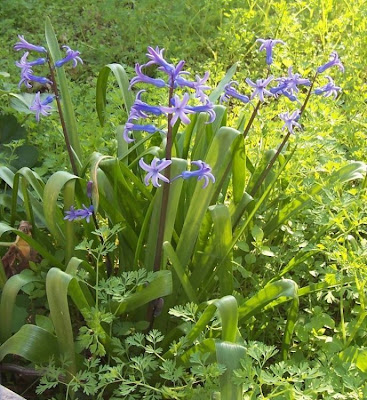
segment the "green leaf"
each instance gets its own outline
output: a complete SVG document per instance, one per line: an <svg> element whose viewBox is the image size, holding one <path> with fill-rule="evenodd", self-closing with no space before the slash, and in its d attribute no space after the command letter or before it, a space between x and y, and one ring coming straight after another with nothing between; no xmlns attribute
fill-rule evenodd
<svg viewBox="0 0 367 400"><path fill-rule="evenodd" d="M21 329L0 346L0 361L2 361L6 355L12 354L26 359L35 364L40 364L49 362L50 358L53 356L57 358L59 357L57 340L56 337L46 330L37 326L28 324L21 327Z"/></svg>
<svg viewBox="0 0 367 400"><path fill-rule="evenodd" d="M129 89L129 81L126 73L123 67L119 64L108 64L102 68L98 76L96 90L96 108L98 116L101 126L104 126L105 117L106 99L107 83L110 72L112 71L115 77L120 88L125 107L127 114L129 114L130 109L134 101L132 93Z"/></svg>
<svg viewBox="0 0 367 400"><path fill-rule="evenodd" d="M237 369L241 368L240 360L244 358L246 354L246 349L244 346L234 343L221 341L217 341L215 344L216 348L217 362L225 366L226 370L224 374L220 376L220 383L221 399L226 400L243 400L243 391L242 384L238 385L232 382L233 376L233 371Z"/></svg>
<svg viewBox="0 0 367 400"><path fill-rule="evenodd" d="M24 139L26 136L26 130L17 120L13 115L0 115L0 149L3 150L3 145L9 143L14 140Z"/></svg>
<svg viewBox="0 0 367 400"><path fill-rule="evenodd" d="M46 277L46 291L50 312L50 316L54 325L56 334L59 351L70 363L68 370L74 376L77 371L74 344L73 333L67 297L69 283L72 281L73 277L57 268L51 268Z"/></svg>
<svg viewBox="0 0 367 400"><path fill-rule="evenodd" d="M298 294L298 286L293 280L285 279L272 283L270 283L239 307L239 320L247 319L256 314L266 307L268 304L281 297L291 298L292 302L288 312L287 322L283 339L282 354L283 359L286 359L290 344L291 339L298 314L299 301Z"/></svg>
<svg viewBox="0 0 367 400"><path fill-rule="evenodd" d="M347 362L351 364L354 363L361 371L366 373L367 371L367 350L365 349L361 349L354 346L350 346L343 351L339 354L339 358L345 362Z"/></svg>
<svg viewBox="0 0 367 400"><path fill-rule="evenodd" d="M228 250L232 242L232 230L230 213L227 206L223 204L217 204L208 208L213 222L213 235L210 247L203 249L209 256L204 265L195 265L192 276L195 288L202 287L203 298L207 292L211 287L216 275L218 277L221 296L230 295L233 291L232 255ZM214 265L220 261L220 266L214 268Z"/></svg>
<svg viewBox="0 0 367 400"><path fill-rule="evenodd" d="M184 345L189 346L194 343L194 342L200 334L205 331L206 327L214 315L217 309L221 320L222 330L222 341L235 342L238 335L238 307L236 299L232 296L226 296L222 298L209 301L207 306L200 317L198 321L180 341L177 345L176 349L178 349ZM165 353L164 358L170 358L174 355L171 350Z"/></svg>
<svg viewBox="0 0 367 400"><path fill-rule="evenodd" d="M191 199L189 208L186 216L185 221L176 250L177 255L183 268L186 267L192 255L200 227L206 211L212 200L214 193L220 190L220 186L226 172L231 156L231 146L236 137L239 135L239 132L230 128L222 127L215 136L210 147L205 161L212 167L213 174L216 178L215 184L210 184L203 190L201 181L197 182L194 193Z"/></svg>
<svg viewBox="0 0 367 400"><path fill-rule="evenodd" d="M245 319L246 320L258 312L269 303L274 300L282 296L293 298L298 297L297 290L297 286L295 282L289 279L285 279L269 284L258 292L252 297L248 300L243 303L239 308L239 320Z"/></svg>
<svg viewBox="0 0 367 400"><path fill-rule="evenodd" d="M12 322L14 315L13 315L16 299L17 296L22 287L32 282L40 281L40 278L36 277L33 272L29 271L24 271L21 273L13 276L7 280L4 286L1 297L0 308L0 341L3 342L8 339L11 335Z"/></svg>
<svg viewBox="0 0 367 400"><path fill-rule="evenodd" d="M187 296L189 301L194 303L198 303L196 294L190 282L189 278L182 267L176 254L171 244L167 241L163 243L164 253L165 251L166 255L170 260L178 278L179 278L181 285Z"/></svg>
<svg viewBox="0 0 367 400"><path fill-rule="evenodd" d="M58 199L60 195L62 190L66 186L68 182L73 180L78 179L78 177L67 172L63 171L58 171L50 177L45 186L44 191L43 198L44 214L47 226L50 231L54 236L60 243L65 243L65 235L64 231L65 223L63 215L61 211L58 203Z"/></svg>
<svg viewBox="0 0 367 400"><path fill-rule="evenodd" d="M239 203L243 197L247 175L247 171L246 160L247 162L245 143L242 135L237 138L236 143L234 147L235 148L233 156L232 169L232 174L233 196L233 200L235 204Z"/></svg>

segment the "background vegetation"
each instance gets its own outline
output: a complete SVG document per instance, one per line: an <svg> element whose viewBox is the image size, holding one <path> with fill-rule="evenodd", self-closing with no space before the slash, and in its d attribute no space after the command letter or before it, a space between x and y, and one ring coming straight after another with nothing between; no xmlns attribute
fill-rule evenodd
<svg viewBox="0 0 367 400"><path fill-rule="evenodd" d="M291 278L302 288L308 288L300 298L300 307L289 364L283 364L279 356L288 308L282 307L250 317L241 328L242 335L249 342L247 354L237 372L237 379L248 382L244 390L259 398L321 398L362 399L367 397L366 380L367 375L365 286L366 278L366 184L353 180L345 185L327 186L331 174L354 161L366 162L366 123L367 49L365 44L367 13L366 1L322 0L298 1L180 0L174 1L134 0L76 1L71 2L35 0L3 1L0 7L0 72L0 87L5 93L0 98L0 133L9 122L1 117L11 114L25 129L21 142L0 142L4 165L9 166L9 153L22 143L30 144L38 149L38 156L33 169L45 180L58 170L69 169L59 121L55 115L37 124L32 116L18 113L12 106L12 100L5 92L17 92L18 71L14 64L20 55L12 50L18 34L23 34L34 43L44 43L44 19L50 17L60 42L79 50L86 66L68 71L80 138L85 154L98 153L115 156L118 148L117 127L127 120L117 85L112 80L108 84L108 101L105 127L100 126L95 108L96 79L102 66L113 62L123 64L130 79L134 76L134 63L144 62L147 45L164 47L171 61L186 60L190 72L201 74L210 70L210 86L215 87L233 64L237 63L236 79L242 91L247 92L246 78L256 79L266 73L264 54L257 51L256 39L272 37L284 40L287 45L277 47L272 73L281 76L291 66L305 77L312 78L316 68L327 61L331 51L336 50L343 61L345 74L333 69L333 76L343 92L336 101L313 96L301 121L305 129L291 139L289 150L296 149L277 183L277 193L254 216L246 238L241 238L233 253L235 284L234 293L239 300L241 291L248 299L277 277ZM277 146L281 139L277 114L293 107L287 100L281 99L270 107L264 107L253 125L247 148L249 158L258 166L264 152ZM186 398L208 398L222 371L202 358L194 358L188 375L171 365L165 364L163 370L168 380L187 386ZM281 224L279 231L268 234L265 226L279 209L292 199L307 195L317 184L324 189L314 194L307 206ZM111 384L96 363L85 366L83 379L96 380L94 387ZM237 127L238 119L248 119L251 110L231 103L227 126ZM173 316L189 324L197 323L197 312L192 305L172 311ZM50 389L65 370L51 363L43 385L43 390ZM162 339L153 335L146 340L132 336L128 345L140 349L150 343L155 349ZM20 327L28 314L27 297L19 297L17 310ZM9 208L4 194L1 205L1 220L10 223ZM218 321L214 320L203 336L207 337L217 330ZM160 95L151 92L148 103L161 102ZM34 287L32 308L41 307ZM90 346L85 331L80 346ZM322 284L329 289L309 294ZM130 330L125 327L124 337L135 332L135 326ZM143 368L131 360L130 370ZM151 350L153 358L160 359L161 352ZM208 383L205 393L200 391L206 378ZM344 279L351 284L336 286ZM283 273L293 261L295 267ZM98 375L104 377L97 385Z"/></svg>

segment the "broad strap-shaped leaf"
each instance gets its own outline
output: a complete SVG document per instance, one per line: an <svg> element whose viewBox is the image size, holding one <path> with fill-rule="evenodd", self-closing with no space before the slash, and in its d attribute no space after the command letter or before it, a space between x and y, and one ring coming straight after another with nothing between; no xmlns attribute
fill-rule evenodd
<svg viewBox="0 0 367 400"><path fill-rule="evenodd" d="M122 163L115 159L105 159L100 163L100 167L107 177L112 187L112 193L110 193L110 200L115 208L117 207L126 220L126 221L133 231L134 226L139 226L143 221L143 215L144 211L142 207L146 206L146 202L138 199L134 192L135 188L132 182L136 177L132 178L133 173ZM141 187L141 190L146 190L146 188ZM139 185L143 185L140 181Z"/></svg>
<svg viewBox="0 0 367 400"><path fill-rule="evenodd" d="M182 286L182 287L186 294L189 301L194 303L198 303L197 297L196 293L191 284L189 278L182 267L178 258L170 242L167 241L163 243L164 252L171 262L177 276Z"/></svg>
<svg viewBox="0 0 367 400"><path fill-rule="evenodd" d="M35 215L41 224L45 225L42 202L43 198L44 184L38 174L27 167L23 167L14 174L13 183L12 205L11 220L11 224L13 225L16 219L16 210L18 202L18 198L22 199L28 215L30 215L29 221L31 222L34 229L37 228L33 216ZM29 194L27 185L30 185L33 189L33 195ZM19 191L19 185L21 181L22 191Z"/></svg>
<svg viewBox="0 0 367 400"><path fill-rule="evenodd" d="M205 213L211 202L214 194L217 190L227 170L227 166L231 158L231 147L235 139L240 133L232 128L222 127L215 136L209 149L205 162L209 164L212 168L212 172L216 179L215 184L210 183L204 190L202 187L202 181L198 181L193 195L191 199L189 208L185 220L184 224L176 250L177 255L184 269L191 258L194 248Z"/></svg>
<svg viewBox="0 0 367 400"><path fill-rule="evenodd" d="M7 340L11 335L11 330L13 317L13 313L17 296L22 287L32 282L40 281L40 278L35 276L35 274L31 271L27 270L13 276L7 280L4 286L1 297L0 310L0 341L3 342Z"/></svg>
<svg viewBox="0 0 367 400"><path fill-rule="evenodd" d="M223 341L235 342L238 336L238 305L236 299L232 296L226 296L222 298L209 301L207 306L200 317L198 321L177 345L179 349L184 344L190 346L200 334L200 333L205 331L207 325L217 310L221 320L222 330L222 334L221 336ZM169 358L173 356L172 350L165 353L164 358Z"/></svg>
<svg viewBox="0 0 367 400"><path fill-rule="evenodd" d="M4 360L4 357L10 354L19 356L35 364L40 364L48 362L53 355L57 359L59 356L58 345L56 337L46 330L35 325L26 324L22 326L20 330L0 346L0 361Z"/></svg>
<svg viewBox="0 0 367 400"><path fill-rule="evenodd" d="M196 290L200 288L199 295L199 299L204 299L206 295L212 288L215 277L218 277L221 297L233 293L233 279L231 253L228 250L232 243L232 229L230 212L227 206L223 204L217 204L208 208L213 225L213 230L208 232L207 241L207 246L199 250L195 247L195 253L199 256L193 260L193 269L191 279L193 286ZM204 254L197 254L200 252Z"/></svg>
<svg viewBox="0 0 367 400"><path fill-rule="evenodd" d="M246 320L257 313L269 303L278 298L283 296L291 298L294 298L298 296L298 289L297 284L293 281L289 279L285 279L269 284L264 288L262 289L249 299L239 306L239 320Z"/></svg>
<svg viewBox="0 0 367 400"><path fill-rule="evenodd" d="M66 273L57 268L51 268L48 273L46 279L46 291L50 312L50 316L54 325L60 354L70 362L68 369L68 371L73 375L77 372L72 325L69 311L68 298L67 298L69 283L74 279L72 275ZM87 302L85 307L88 307Z"/></svg>
<svg viewBox="0 0 367 400"><path fill-rule="evenodd" d="M217 362L225 366L226 370L223 375L219 376L220 384L221 399L236 400L243 400L243 385L241 384L237 385L232 382L233 375L233 371L237 369L241 368L240 360L243 359L246 353L246 348L239 344L230 342L222 341L215 341L216 350Z"/></svg>
<svg viewBox="0 0 367 400"><path fill-rule="evenodd" d="M352 363L356 365L362 372L366 373L367 371L367 350L364 348L359 348L355 346L350 346L346 348L346 349L339 353L339 358L345 362L352 364Z"/></svg>
<svg viewBox="0 0 367 400"><path fill-rule="evenodd" d="M65 224L64 217L59 206L58 199L63 190L68 182L79 178L76 176L65 171L58 171L50 177L45 186L44 191L43 200L44 214L48 229L60 243L65 243L65 235L64 230Z"/></svg>
<svg viewBox="0 0 367 400"><path fill-rule="evenodd" d="M291 299L291 305L288 311L287 322L283 338L282 353L282 358L286 359L289 348L292 335L293 334L294 326L298 316L299 301L298 294L298 286L294 281L287 279L278 281L268 284L268 285L242 304L239 308L239 320L246 320L255 315L265 308L268 304L281 297L285 297Z"/></svg>
<svg viewBox="0 0 367 400"><path fill-rule="evenodd" d="M101 126L105 125L104 124L105 118L106 98L107 84L109 75L112 70L120 89L127 115L129 114L131 106L133 105L134 99L132 93L129 89L130 84L126 73L122 65L114 63L115 64L109 64L103 67L100 72L98 76L96 90L96 108L98 116Z"/></svg>

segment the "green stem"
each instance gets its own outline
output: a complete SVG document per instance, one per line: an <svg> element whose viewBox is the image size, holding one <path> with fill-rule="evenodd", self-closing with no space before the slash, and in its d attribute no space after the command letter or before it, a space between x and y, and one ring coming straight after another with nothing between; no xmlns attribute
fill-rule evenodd
<svg viewBox="0 0 367 400"><path fill-rule="evenodd" d="M341 321L340 321L342 336L344 347L346 343L346 332L345 328L344 311L344 294L345 290L343 287L340 292L340 317Z"/></svg>
<svg viewBox="0 0 367 400"><path fill-rule="evenodd" d="M65 142L69 157L74 175L79 176L78 170L73 151L70 142L69 136L67 130L65 121L61 105L60 98L55 75L53 67L52 67L50 59L48 57L48 63L50 71L51 77L52 85L51 85L55 95L60 120L62 127Z"/></svg>
<svg viewBox="0 0 367 400"><path fill-rule="evenodd" d="M112 273L112 263L108 253L107 255L106 253L106 267L107 277L110 277ZM93 210L92 216L93 220L96 230L99 230L99 225L95 214ZM105 246L105 242L102 236L98 235L101 243L103 247ZM97 265L97 270L98 268L98 263ZM91 203L92 205L92 202Z"/></svg>

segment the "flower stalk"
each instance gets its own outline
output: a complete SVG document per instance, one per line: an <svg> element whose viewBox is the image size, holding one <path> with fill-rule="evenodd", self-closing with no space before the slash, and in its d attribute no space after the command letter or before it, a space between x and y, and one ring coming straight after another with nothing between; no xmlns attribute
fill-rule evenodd
<svg viewBox="0 0 367 400"><path fill-rule="evenodd" d="M74 175L79 176L79 173L73 150L70 141L65 121L61 105L59 93L55 77L54 69L49 58L48 59L48 63L51 76L51 84L55 97L59 114L59 116L62 127L64 138L70 161L71 165Z"/></svg>

